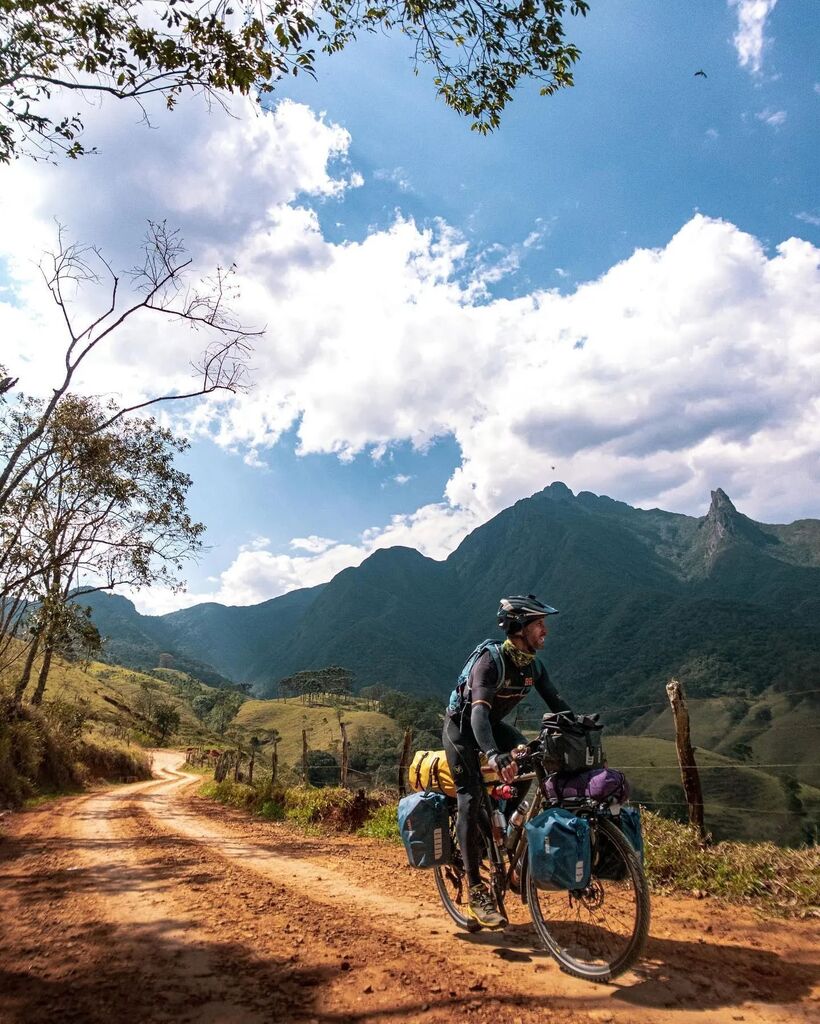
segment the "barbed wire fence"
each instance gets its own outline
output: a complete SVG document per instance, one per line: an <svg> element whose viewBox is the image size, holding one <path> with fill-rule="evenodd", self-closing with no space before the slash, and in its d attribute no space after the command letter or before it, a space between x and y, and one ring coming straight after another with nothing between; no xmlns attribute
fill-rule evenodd
<svg viewBox="0 0 820 1024"><path fill-rule="evenodd" d="M278 738L273 744L259 741L255 750L240 742L229 749L188 748L186 762L197 767L212 767L217 782L229 778L238 782L252 782L258 786L343 786L351 790L380 791L401 796L406 792L406 775L411 758L413 730L406 729L397 761L366 770L350 766L350 748L344 722L339 721L341 757L326 750L310 749L307 731L302 729L302 758L291 765L278 763ZM711 816L729 812L742 815L755 811L755 803L727 803L721 798L731 786L724 783L716 791L711 781L729 773L742 773L733 781L739 785L748 780L747 769L758 770L783 783L783 776L820 768L820 761L764 761L748 756L730 763L696 765L698 776L703 776L705 795L700 802L702 810ZM633 786L636 802L665 815L683 820L692 819L692 804L682 783L682 764L670 759L669 763L617 764L618 769L626 773L637 772L642 778L651 773L662 773L661 789ZM792 806L773 809L769 800L765 806L765 813L783 820L806 818L806 839L811 842L812 829L816 840L817 823L811 823L793 788ZM668 701L659 700L630 705L602 707L601 714L658 709L672 716L672 707ZM816 751L815 738L820 722L790 723L790 730L805 733ZM820 693L820 687L781 692L788 699ZM684 799L672 799L662 792L665 786L678 787ZM687 704L708 703L716 698L695 697L686 699ZM739 700L752 704L755 697L737 696ZM333 759L331 764L315 759L321 755ZM788 795L784 786L783 801L788 803Z"/></svg>

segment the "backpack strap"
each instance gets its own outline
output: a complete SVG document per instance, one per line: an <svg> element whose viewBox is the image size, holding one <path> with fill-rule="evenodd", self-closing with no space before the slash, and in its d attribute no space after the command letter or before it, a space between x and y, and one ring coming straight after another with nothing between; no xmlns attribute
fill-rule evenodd
<svg viewBox="0 0 820 1024"><path fill-rule="evenodd" d="M501 650L502 644L497 642L488 642L486 648L490 653L498 673L498 680L496 684L496 689L499 689L504 684L506 671L506 665Z"/></svg>

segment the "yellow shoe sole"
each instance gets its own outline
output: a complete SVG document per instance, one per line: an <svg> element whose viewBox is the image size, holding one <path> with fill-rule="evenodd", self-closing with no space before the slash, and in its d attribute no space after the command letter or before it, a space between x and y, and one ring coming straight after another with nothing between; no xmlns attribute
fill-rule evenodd
<svg viewBox="0 0 820 1024"><path fill-rule="evenodd" d="M507 919L501 916L499 922L493 923L481 919L475 911L471 907L467 906L467 915L483 928L490 930L497 930L506 927L507 923Z"/></svg>

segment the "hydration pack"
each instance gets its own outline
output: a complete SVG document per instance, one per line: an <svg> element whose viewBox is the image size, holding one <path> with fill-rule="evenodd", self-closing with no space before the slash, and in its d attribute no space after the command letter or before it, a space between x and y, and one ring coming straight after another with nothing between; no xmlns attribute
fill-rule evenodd
<svg viewBox="0 0 820 1024"><path fill-rule="evenodd" d="M469 656L460 674L455 688L452 692L446 710L451 717L461 713L469 702L470 674L476 662L485 651L489 651L498 672L498 678L497 687L502 687L505 677L505 665L501 650L503 642L496 639L488 639L481 642Z"/></svg>
<svg viewBox="0 0 820 1024"><path fill-rule="evenodd" d="M587 820L559 807L552 807L543 811L524 825L527 833L529 870L534 884L541 889L573 890L584 889L589 883L591 865L590 828Z"/></svg>
<svg viewBox="0 0 820 1024"><path fill-rule="evenodd" d="M399 830L407 855L410 867L427 868L449 863L451 858L451 851L448 802L444 795L427 791L407 796L400 800L398 806L398 820Z"/></svg>

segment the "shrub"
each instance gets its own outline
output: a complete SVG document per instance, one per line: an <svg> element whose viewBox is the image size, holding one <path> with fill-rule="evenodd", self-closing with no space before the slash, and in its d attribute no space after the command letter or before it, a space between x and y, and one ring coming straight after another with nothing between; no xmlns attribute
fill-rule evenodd
<svg viewBox="0 0 820 1024"><path fill-rule="evenodd" d="M798 912L820 904L820 848L814 847L798 850L780 848L772 843L749 843L726 841L702 848L694 827L669 821L649 811L642 810L645 844L645 866L651 882L659 888L701 892L735 901L759 901L775 909Z"/></svg>
<svg viewBox="0 0 820 1024"><path fill-rule="evenodd" d="M396 802L390 802L375 808L359 830L357 834L364 837L388 840L397 843L401 842L398 826Z"/></svg>
<svg viewBox="0 0 820 1024"><path fill-rule="evenodd" d="M117 740L95 736L78 741L75 747L76 758L86 769L91 778L115 781L123 781L131 779L147 779L151 777L150 761L147 754L142 750L130 747Z"/></svg>
<svg viewBox="0 0 820 1024"><path fill-rule="evenodd" d="M385 803L385 797L376 793L368 795L361 791L354 792L338 787L271 787L269 782L260 787L226 780L220 783L210 780L201 785L200 794L223 803L249 811L273 821L289 821L304 829L354 832L361 828L374 812Z"/></svg>

